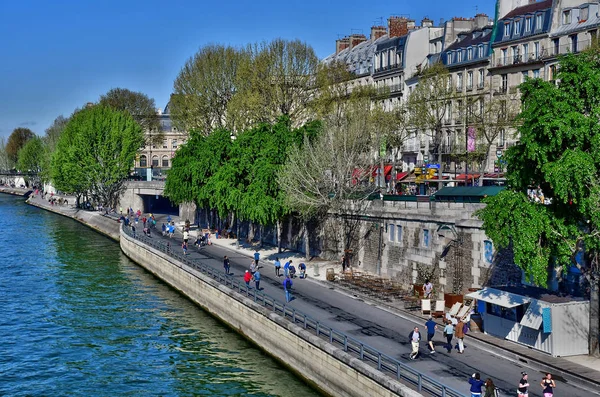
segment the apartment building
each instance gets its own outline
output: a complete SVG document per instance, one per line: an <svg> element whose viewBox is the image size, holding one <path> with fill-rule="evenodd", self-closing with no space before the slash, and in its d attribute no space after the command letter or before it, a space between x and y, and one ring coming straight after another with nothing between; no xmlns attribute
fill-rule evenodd
<svg viewBox="0 0 600 397"><path fill-rule="evenodd" d="M177 149L186 142L188 134L183 131L179 131L172 123L169 108L169 103L163 111L157 110L161 128L162 138L162 142L157 142L152 137L152 131L146 131L146 142L154 142L141 149L136 157L135 166L135 172L142 177L146 177L148 171L150 168L153 177L158 178L165 176L165 171L171 168L173 158Z"/></svg>

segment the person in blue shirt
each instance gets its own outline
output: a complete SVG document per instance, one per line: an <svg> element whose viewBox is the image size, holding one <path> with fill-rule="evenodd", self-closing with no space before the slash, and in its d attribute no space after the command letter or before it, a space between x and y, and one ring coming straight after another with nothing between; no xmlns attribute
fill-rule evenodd
<svg viewBox="0 0 600 397"><path fill-rule="evenodd" d="M284 291L285 291L286 302L290 302L292 298L291 295L290 291L292 287L293 283L289 276L290 275L287 275L283 282Z"/></svg>
<svg viewBox="0 0 600 397"><path fill-rule="evenodd" d="M283 269L284 269L284 276L287 277L289 276L289 268L292 263L292 260L291 260L287 262L286 262Z"/></svg>
<svg viewBox="0 0 600 397"><path fill-rule="evenodd" d="M471 397L481 397L481 390L482 388L485 384L485 382L480 379L480 374L475 372L469 380L471 387L470 386Z"/></svg>
<svg viewBox="0 0 600 397"><path fill-rule="evenodd" d="M281 264L279 260L279 258L276 258L274 263L275 269L275 273L277 277L280 277L280 274Z"/></svg>
<svg viewBox="0 0 600 397"><path fill-rule="evenodd" d="M299 270L300 274L299 277L302 279L306 277L306 266L302 261L299 266Z"/></svg>
<svg viewBox="0 0 600 397"><path fill-rule="evenodd" d="M257 250L254 254L254 259L256 268L258 268L260 256L260 254Z"/></svg>
<svg viewBox="0 0 600 397"><path fill-rule="evenodd" d="M427 342L430 348L430 353L435 353L434 343L433 342L433 338L435 334L435 330L437 329L437 325L431 316L425 324L427 328Z"/></svg>
<svg viewBox="0 0 600 397"><path fill-rule="evenodd" d="M165 236L166 234L166 226L164 222L162 224L162 235Z"/></svg>
<svg viewBox="0 0 600 397"><path fill-rule="evenodd" d="M260 286L259 288L261 276L260 271L256 270L253 275L253 276L255 283L256 290L259 290L260 292Z"/></svg>

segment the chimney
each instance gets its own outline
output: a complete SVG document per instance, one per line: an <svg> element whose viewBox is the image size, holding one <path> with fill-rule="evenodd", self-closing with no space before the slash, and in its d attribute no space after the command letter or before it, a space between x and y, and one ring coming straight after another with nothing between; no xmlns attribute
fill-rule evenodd
<svg viewBox="0 0 600 397"><path fill-rule="evenodd" d="M370 41L374 41L387 34L387 28L384 26L372 26L371 28Z"/></svg>
<svg viewBox="0 0 600 397"><path fill-rule="evenodd" d="M408 34L408 19L404 17L391 16L388 20L389 37L399 37L404 36Z"/></svg>
<svg viewBox="0 0 600 397"><path fill-rule="evenodd" d="M362 34L352 34L350 37L350 48L352 48L363 42L367 40L366 36Z"/></svg>
<svg viewBox="0 0 600 397"><path fill-rule="evenodd" d="M408 30L414 30L416 25L415 24L415 20L413 20L409 19L408 21L407 19L407 26Z"/></svg>
<svg viewBox="0 0 600 397"><path fill-rule="evenodd" d="M481 29L489 25L489 16L483 13L480 13L475 16L475 28L477 29Z"/></svg>
<svg viewBox="0 0 600 397"><path fill-rule="evenodd" d="M344 38L336 40L336 54L340 53L340 52L349 47L350 47L350 38L346 37L344 37Z"/></svg>
<svg viewBox="0 0 600 397"><path fill-rule="evenodd" d="M432 27L433 25L433 21L430 19L426 17L422 19L421 23L421 27Z"/></svg>

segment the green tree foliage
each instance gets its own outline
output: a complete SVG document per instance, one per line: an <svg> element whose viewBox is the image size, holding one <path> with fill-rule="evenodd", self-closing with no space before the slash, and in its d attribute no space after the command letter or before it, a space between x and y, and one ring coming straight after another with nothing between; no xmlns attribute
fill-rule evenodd
<svg viewBox="0 0 600 397"><path fill-rule="evenodd" d="M209 45L202 48L192 57L185 64L175 79L173 93L170 103L172 117L175 124L180 130L189 131L194 130L204 135L208 135L215 129L234 129L233 118L227 111L229 103L234 95L238 90L236 77L238 68L241 62L249 56L246 51L229 46L217 45Z"/></svg>
<svg viewBox="0 0 600 397"><path fill-rule="evenodd" d="M107 106L115 110L127 112L142 128L143 132L151 132L147 136L148 140L147 144L157 144L163 141L163 136L159 118L157 111L155 100L140 92L135 92L128 89L118 88L113 88L99 98L99 105Z"/></svg>
<svg viewBox="0 0 600 397"><path fill-rule="evenodd" d="M30 129L26 128L15 128L9 137L5 148L8 159L11 164L17 164L18 160L18 154L20 149L25 145L28 140L32 139L35 135Z"/></svg>
<svg viewBox="0 0 600 397"><path fill-rule="evenodd" d="M590 353L598 355L599 322L598 285L599 280L598 257L600 246L600 127L598 121L600 117L600 54L597 49L577 55L569 55L561 59L556 83L531 78L521 85L522 99L522 112L519 119L520 143L508 150L506 157L509 188L497 196L486 199L487 206L478 213L486 233L499 248L512 246L515 256L515 261L536 284L543 286L547 284L550 266L564 270L573 265L579 267L589 283L590 291ZM528 198L526 191L531 187L541 189L551 204L535 203ZM586 264L577 263L573 258L585 249Z"/></svg>
<svg viewBox="0 0 600 397"><path fill-rule="evenodd" d="M36 136L28 140L18 153L18 169L24 172L30 171L33 172L38 173L42 170L43 157L46 150L45 145L42 139Z"/></svg>
<svg viewBox="0 0 600 397"><path fill-rule="evenodd" d="M313 94L313 80L317 69L318 59L312 47L298 39L290 41L279 38L270 42L246 47L247 56L239 66L236 77L238 90L232 100L228 109L232 116L238 119L237 127L241 130L260 123L276 123L281 116L289 118L293 126L298 126L307 119L307 106Z"/></svg>
<svg viewBox="0 0 600 397"><path fill-rule="evenodd" d="M56 149L52 158L51 176L55 187L60 190L73 193L79 197L84 194L88 194L93 200L106 206L115 207L123 190L123 182L133 166L136 153L144 141L142 129L136 121L126 112L118 111L102 105L96 105L80 111L73 116L60 136Z"/></svg>

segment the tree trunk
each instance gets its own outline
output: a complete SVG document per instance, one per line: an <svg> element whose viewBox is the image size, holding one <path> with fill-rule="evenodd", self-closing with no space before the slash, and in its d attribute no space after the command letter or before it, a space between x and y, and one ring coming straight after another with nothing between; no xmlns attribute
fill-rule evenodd
<svg viewBox="0 0 600 397"><path fill-rule="evenodd" d="M263 232L264 228L262 224L259 224L259 247L262 248L263 238Z"/></svg>
<svg viewBox="0 0 600 397"><path fill-rule="evenodd" d="M278 253L281 253L281 245L282 227L282 223L280 219L278 219L276 225L277 231L276 229L277 239L277 245Z"/></svg>
<svg viewBox="0 0 600 397"><path fill-rule="evenodd" d="M236 248L240 249L239 248L240 230L240 218L236 219Z"/></svg>
<svg viewBox="0 0 600 397"><path fill-rule="evenodd" d="M600 331L600 278L598 274L592 274L589 280L590 286L590 295L589 318L589 355L596 357L600 357L600 349L599 345ZM597 270L597 264L592 268ZM593 270L594 273L598 273L598 271Z"/></svg>
<svg viewBox="0 0 600 397"><path fill-rule="evenodd" d="M309 261L311 257L310 250L310 239L308 231L308 221L304 221L303 224L303 232L305 248L305 258L308 262Z"/></svg>

